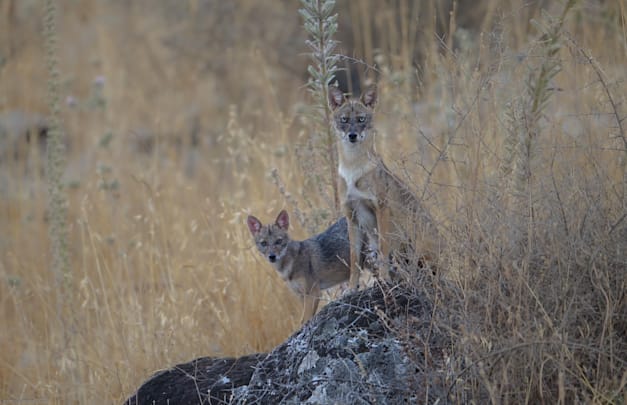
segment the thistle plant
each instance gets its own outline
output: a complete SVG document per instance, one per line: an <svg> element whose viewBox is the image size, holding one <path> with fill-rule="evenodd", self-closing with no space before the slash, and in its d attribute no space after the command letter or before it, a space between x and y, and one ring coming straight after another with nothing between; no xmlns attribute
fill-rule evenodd
<svg viewBox="0 0 627 405"><path fill-rule="evenodd" d="M511 179L512 188L518 202L522 203L530 188L530 183L532 179L531 164L534 154L534 148L537 136L540 131L539 122L547 107L554 90L551 82L558 74L562 68L558 54L562 46L562 30L565 18L576 3L576 0L569 0L565 5L561 15L557 20L545 13L542 21L532 20L532 22L542 34L539 41L542 51L540 66L531 68L526 81L526 89L521 98L510 105L510 109L507 115L508 127L508 135L505 142L505 157L501 172Z"/></svg>
<svg viewBox="0 0 627 405"><path fill-rule="evenodd" d="M56 280L57 298L57 318L61 322L63 331L63 339L61 345L62 354L58 361L74 385L80 386L75 352L69 349L74 346L73 341L74 337L70 331L75 329L74 320L65 318L70 305L71 278L66 219L67 211L67 203L62 182L62 177L64 162L64 149L62 125L60 115L60 75L58 67L57 51L56 6L54 0L46 0L43 19L47 70L48 70L48 102L50 111L47 144L47 158L46 167L48 186L49 235L51 242L51 269Z"/></svg>
<svg viewBox="0 0 627 405"><path fill-rule="evenodd" d="M46 166L49 198L48 207L50 217L49 236L51 240L51 252L52 258L51 267L59 288L63 289L69 280L70 274L70 269L67 244L67 233L66 218L67 204L63 189L62 176L64 161L64 150L62 126L60 116L60 74L58 69L57 48L56 17L56 7L53 0L46 0L44 15L44 31L47 69L49 74L48 83L48 102L50 110L48 135L47 140L47 162Z"/></svg>
<svg viewBox="0 0 627 405"><path fill-rule="evenodd" d="M337 151L333 133L330 123L331 113L327 103L328 87L335 76L339 55L334 53L338 42L332 39L338 28L337 15L333 13L335 5L335 0L301 0L303 7L299 11L304 20L304 27L310 38L306 42L311 51L310 56L313 63L308 66L309 78L307 85L308 89L314 100L312 107L313 111L311 115L315 123L313 136L322 139L326 156L325 163L328 169L328 176L332 186L334 207L335 211L339 212L339 197L337 179Z"/></svg>

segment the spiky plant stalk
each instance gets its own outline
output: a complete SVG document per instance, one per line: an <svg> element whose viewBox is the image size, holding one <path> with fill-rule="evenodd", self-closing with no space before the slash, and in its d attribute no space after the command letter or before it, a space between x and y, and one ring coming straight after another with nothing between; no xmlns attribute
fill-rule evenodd
<svg viewBox="0 0 627 405"><path fill-rule="evenodd" d="M331 112L327 104L328 87L334 78L337 70L337 64L339 57L334 51L337 45L337 41L333 40L333 36L338 29L337 14L334 14L335 0L301 0L303 7L298 11L304 19L304 28L311 38L306 41L311 50L310 56L313 63L308 66L309 78L307 86L314 99L314 115L317 126L317 131L320 135L325 137L326 152L328 161L328 171L333 190L333 197L335 213L339 212L339 197L337 175L337 150L333 132L331 126Z"/></svg>
<svg viewBox="0 0 627 405"><path fill-rule="evenodd" d="M539 40L543 52L541 65L531 70L526 81L526 91L521 99L511 105L508 115L509 129L505 144L505 157L502 172L507 177L512 176L513 190L518 200L529 191L531 179L531 161L534 154L533 150L536 136L539 132L539 121L546 109L553 92L551 82L561 70L561 62L557 55L561 49L562 29L567 13L576 5L577 0L569 0L565 5L561 16L556 20L545 13L543 21L531 20L542 34Z"/></svg>
<svg viewBox="0 0 627 405"><path fill-rule="evenodd" d="M66 223L67 203L62 183L62 172L64 164L64 153L63 134L60 116L60 74L58 69L57 50L56 17L56 7L53 0L46 0L44 16L44 31L47 69L49 74L48 83L48 102L50 111L47 144L47 162L46 166L48 185L48 208L50 221L49 234L51 241L51 253L52 257L51 268L57 282L57 287L62 290L66 288L66 283L70 281L70 269L67 242L67 228Z"/></svg>
<svg viewBox="0 0 627 405"><path fill-rule="evenodd" d="M47 156L46 169L48 188L49 234L51 242L51 269L54 275L56 283L56 293L57 319L63 332L63 339L61 343L59 363L72 382L84 396L84 392L81 388L73 342L73 320L65 318L65 314L71 313L68 307L70 305L71 277L66 220L67 210L67 201L62 182L65 150L64 149L62 125L61 121L60 83L57 54L56 6L54 0L45 0L44 15L43 19L47 70L48 70L48 102L50 111L47 144Z"/></svg>

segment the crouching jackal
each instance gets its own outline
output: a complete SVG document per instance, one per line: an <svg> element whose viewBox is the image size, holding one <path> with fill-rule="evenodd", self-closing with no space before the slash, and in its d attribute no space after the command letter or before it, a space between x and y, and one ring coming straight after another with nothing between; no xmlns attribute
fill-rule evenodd
<svg viewBox="0 0 627 405"><path fill-rule="evenodd" d="M347 222L345 218L340 219L323 232L303 241L292 240L288 234L289 218L288 213L284 210L279 213L274 224L264 225L254 216L248 216L247 224L259 251L271 264L288 284L290 288L304 300L303 322L311 318L315 313L319 303L321 291L349 280L349 269L348 265L350 250L347 231Z"/></svg>

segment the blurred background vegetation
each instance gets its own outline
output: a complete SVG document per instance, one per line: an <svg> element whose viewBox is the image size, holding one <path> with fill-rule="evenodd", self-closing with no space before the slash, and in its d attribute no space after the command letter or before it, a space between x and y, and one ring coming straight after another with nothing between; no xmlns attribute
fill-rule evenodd
<svg viewBox="0 0 627 405"><path fill-rule="evenodd" d="M327 170L322 165L306 88L308 59L299 1L134 0L58 0L57 34L66 165L62 176L67 198L70 272L63 298L50 270L45 152L48 108L42 1L0 0L0 325L0 403L117 403L156 370L203 355L236 355L269 350L297 329L301 305L256 252L244 222L248 212L270 222L282 207L299 214L294 234L301 239L324 228L335 216ZM560 263L577 263L600 270L609 318L602 318L603 308L594 308L581 317L571 308L565 317L585 326L589 315L606 319L598 345L611 338L616 350L604 370L572 370L573 379L589 381L587 399L609 403L626 384L624 342L617 338L625 326L625 272L626 126L627 7L622 1L580 0L568 15L553 54L541 37L563 10L563 1L337 0L341 88L358 94L362 83L377 81L381 92L378 148L396 172L410 182L445 227L451 230L449 250L441 253L452 278L469 292L486 283L495 288L517 268L538 260L561 271ZM520 313L467 338L480 350L492 350L505 323L524 342L547 330L526 326L549 306L538 304L538 312ZM542 108L530 108L541 70L550 60L557 71L544 86ZM605 267L577 261L582 253L594 258L596 242L613 252L603 256ZM531 273L531 291L559 295L554 289L536 290L549 281ZM549 250L518 248L532 239ZM488 379L485 385L495 392L508 386ZM578 283L572 297L581 293Z"/></svg>

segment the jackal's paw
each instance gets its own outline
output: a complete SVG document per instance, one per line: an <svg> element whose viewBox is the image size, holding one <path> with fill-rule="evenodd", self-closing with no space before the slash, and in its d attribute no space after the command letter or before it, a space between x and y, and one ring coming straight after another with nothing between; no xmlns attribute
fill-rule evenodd
<svg viewBox="0 0 627 405"><path fill-rule="evenodd" d="M378 260L378 252L375 250L369 250L364 257L364 263L366 268L374 269L375 268L379 265Z"/></svg>

